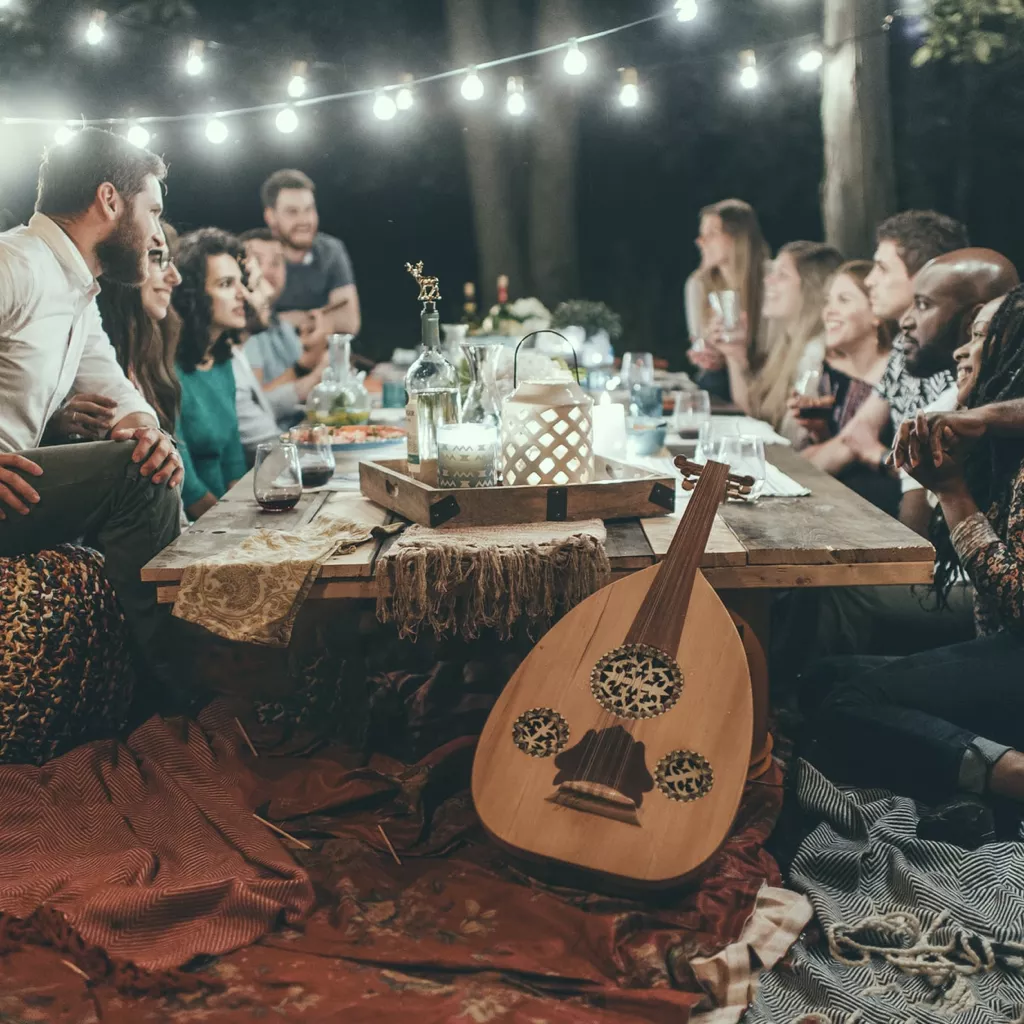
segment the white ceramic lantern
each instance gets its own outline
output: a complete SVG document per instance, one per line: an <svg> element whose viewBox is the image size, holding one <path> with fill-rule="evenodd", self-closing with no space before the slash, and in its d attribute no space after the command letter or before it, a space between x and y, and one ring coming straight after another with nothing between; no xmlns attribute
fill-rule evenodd
<svg viewBox="0 0 1024 1024"><path fill-rule="evenodd" d="M504 486L561 485L590 482L594 475L593 430L593 402L573 380L526 380L519 383L514 375L515 390L503 401L500 456ZM572 351L578 374L575 351L570 342L555 331L540 331L522 339L516 349L516 358L524 342L538 334L551 333L563 339Z"/></svg>

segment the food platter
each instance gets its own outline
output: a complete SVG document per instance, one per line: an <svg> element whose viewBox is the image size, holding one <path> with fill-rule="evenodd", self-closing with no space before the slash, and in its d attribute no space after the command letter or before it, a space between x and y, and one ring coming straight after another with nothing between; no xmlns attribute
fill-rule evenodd
<svg viewBox="0 0 1024 1024"><path fill-rule="evenodd" d="M403 445L406 440L406 431L397 427L383 424L364 424L358 425L327 427L332 439L332 449L335 453L363 451L367 449ZM299 427L291 433L293 438L300 447L312 446L309 439L312 428Z"/></svg>

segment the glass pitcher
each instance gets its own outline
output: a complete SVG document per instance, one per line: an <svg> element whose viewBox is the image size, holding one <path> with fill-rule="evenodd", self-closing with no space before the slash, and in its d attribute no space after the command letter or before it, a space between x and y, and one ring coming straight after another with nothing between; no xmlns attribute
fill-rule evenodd
<svg viewBox="0 0 1024 1024"><path fill-rule="evenodd" d="M307 417L311 422L333 426L344 426L369 423L370 395L363 383L365 373L353 374L350 367L352 334L332 334L328 340L330 359L329 365L325 368L321 382L312 390L307 401Z"/></svg>
<svg viewBox="0 0 1024 1024"><path fill-rule="evenodd" d="M501 342L479 342L471 341L463 343L462 348L469 366L470 382L462 407L462 422L489 424L500 427L501 415L501 406L496 384L498 362L504 346Z"/></svg>

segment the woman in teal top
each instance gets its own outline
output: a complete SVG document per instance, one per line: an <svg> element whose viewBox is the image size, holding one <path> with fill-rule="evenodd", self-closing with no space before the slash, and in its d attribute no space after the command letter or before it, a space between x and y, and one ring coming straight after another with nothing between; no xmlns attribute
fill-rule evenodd
<svg viewBox="0 0 1024 1024"><path fill-rule="evenodd" d="M185 471L183 502L190 518L195 519L211 508L247 470L239 433L231 349L246 324L246 294L242 271L243 247L235 237L218 229L206 228L184 236L179 240L175 261L183 282L173 293L173 303L183 322L175 366L182 393L177 432Z"/></svg>

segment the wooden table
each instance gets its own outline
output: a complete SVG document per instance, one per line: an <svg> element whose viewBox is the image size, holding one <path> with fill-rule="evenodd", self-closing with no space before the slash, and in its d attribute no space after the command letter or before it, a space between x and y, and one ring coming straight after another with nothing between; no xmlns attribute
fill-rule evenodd
<svg viewBox="0 0 1024 1024"><path fill-rule="evenodd" d="M924 540L785 447L769 447L768 458L787 475L813 491L808 498L763 498L755 505L728 503L721 508L702 562L703 572L716 590L730 592L730 604L764 637L753 608L764 608L772 589L926 583L932 579L934 551ZM388 521L391 514L356 493L322 492L305 494L294 510L269 517L253 500L251 478L246 478L191 528L142 570L143 580L157 583L160 603L173 603L184 568L191 562L235 544L258 527L292 528L312 521L323 508L353 520L375 525ZM674 517L609 522L607 549L615 577L646 568L663 558L680 520ZM376 598L374 571L379 545L367 544L352 553L328 560L309 596L314 599Z"/></svg>

